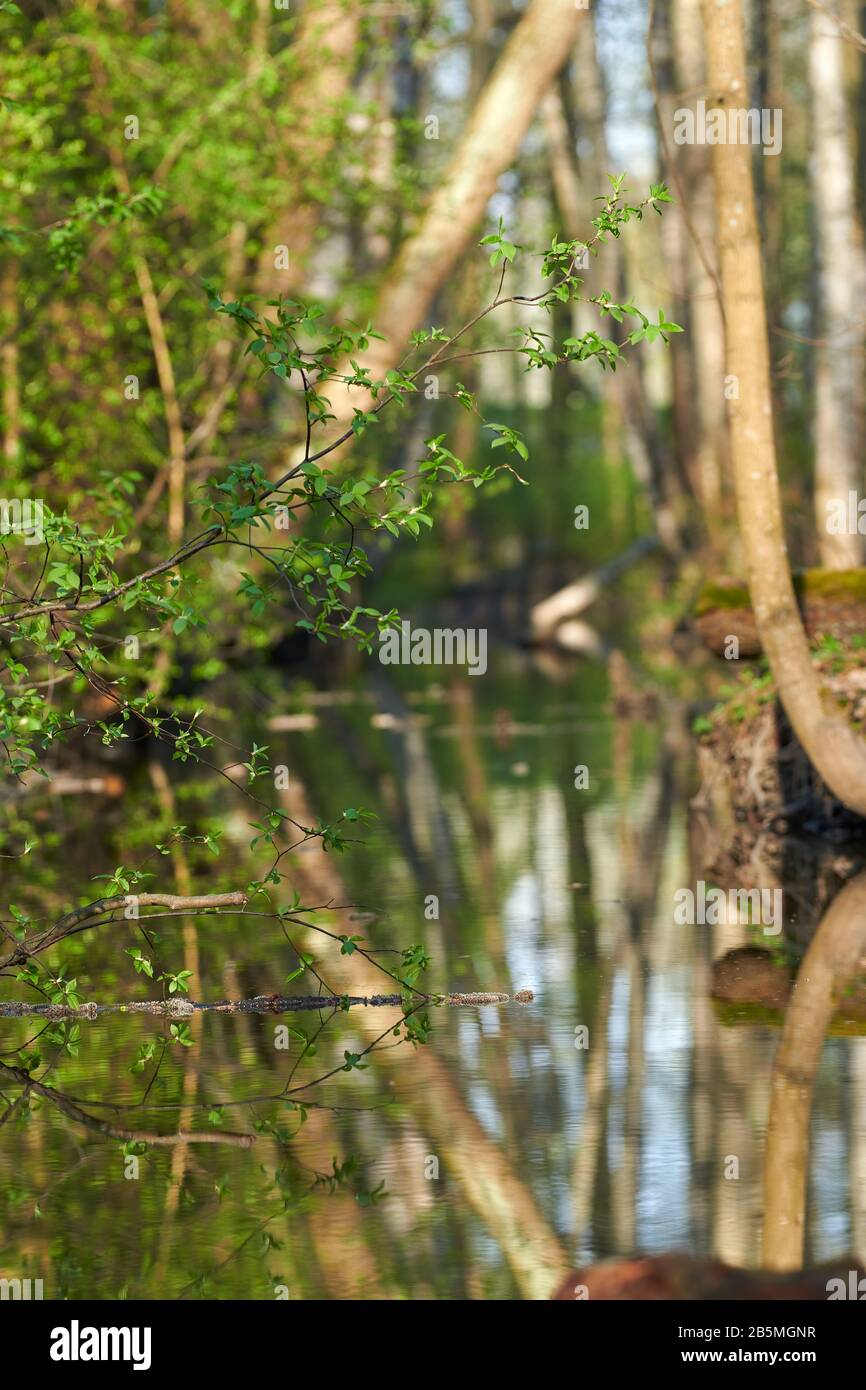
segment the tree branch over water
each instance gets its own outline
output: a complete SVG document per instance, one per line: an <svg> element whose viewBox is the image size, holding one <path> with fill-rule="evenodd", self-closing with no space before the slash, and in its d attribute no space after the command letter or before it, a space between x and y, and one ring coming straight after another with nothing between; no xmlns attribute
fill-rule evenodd
<svg viewBox="0 0 866 1390"><path fill-rule="evenodd" d="M139 921L136 910L140 907L161 906L168 908L171 914L214 912L221 908L231 907L244 908L247 901L246 893L238 891L219 894L184 896L170 893L146 892L105 897L83 905L67 913L45 932L27 938L8 953L0 957L0 970L22 963L27 959L56 945L66 937L84 928L102 924L95 919L104 918L105 913L112 913L135 906L137 915L127 918L107 917L108 921L127 920L133 923Z"/></svg>

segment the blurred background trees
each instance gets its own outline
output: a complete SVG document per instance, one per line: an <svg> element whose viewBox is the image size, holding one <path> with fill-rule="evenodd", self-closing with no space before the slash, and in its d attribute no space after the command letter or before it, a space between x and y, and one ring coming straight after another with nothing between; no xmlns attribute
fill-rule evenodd
<svg viewBox="0 0 866 1390"><path fill-rule="evenodd" d="M41 498L106 549L122 529L133 570L161 560L198 526L197 488L239 466L273 479L297 460L304 433L296 395L259 370L230 316L213 312L205 280L229 302L297 296L367 340L352 356L375 375L395 366L412 331L470 323L452 360L423 379L409 409L382 415L333 466L348 488L368 471L411 467L447 425L455 453L478 468L490 461L490 437L461 402L470 393L527 441L526 488L505 472L484 489L446 488L435 503L437 529L416 548L375 532L371 576L352 576L352 600L487 627L501 640L488 680L383 670L354 649L324 650L300 628L294 604L237 610L238 573L222 556L195 571L200 627L172 614L141 637L143 660L115 652L126 690L146 688L181 722L203 709L240 761L267 743L292 771L281 804L305 826L371 801L383 826L340 875L314 845L292 872L312 899L364 904L362 930L384 950L429 940L442 985L546 985L542 1011L499 1025L465 1014L446 1023L444 1054L385 1054L358 1083L377 1112L312 1116L309 1162L319 1171L354 1147L373 1147L380 1174L403 1184L396 1216L299 1219L286 1159L298 1146L273 1114L262 1120L268 1164L227 1163L241 1198L222 1207L225 1173L198 1167L180 1144L142 1202L130 1184L121 1204L62 1181L58 1287L180 1291L213 1261L216 1287L257 1288L245 1206L269 1222L275 1187L287 1248L254 1256L306 1289L543 1295L581 1253L694 1244L738 1263L758 1259L759 1153L772 1038L766 1029L723 1028L709 1003L712 954L740 941L741 923L723 923L713 939L677 936L670 921L670 884L688 881L689 722L725 679L683 635L703 581L747 576L771 657L804 707L805 741L819 767L829 745L786 565L857 563L862 539L826 531L825 501L859 486L863 388L864 28L853 0L744 0L736 68L698 0L435 0L163 0L2 3L0 416L6 496ZM119 750L100 743L112 700L77 674L38 681L50 699L80 698L92 734L46 792L10 778L1 846L16 911L43 917L93 893L93 871L153 859L168 886L232 888L249 880L249 821L227 780L170 764L143 734ZM587 295L605 289L684 325L669 346L645 340L615 374L590 361L525 373L508 333L552 328L537 307L509 302L492 325L471 322L495 292L500 270L476 243L503 226L518 255L510 290L535 295L542 249L587 235L610 175L624 170L634 201L665 180L676 202L601 246L586 268ZM863 1196L863 1055L836 1045L815 1102L821 1133L846 1145L853 1190L843 1199L832 1163L815 1170L810 1249L835 1252L847 1211L863 1251ZM275 1060L268 1036L247 1021L234 1033L204 1027L161 1083L183 1117L269 1089ZM183 932L183 963L208 997L273 990L287 970L283 940L191 921ZM783 110L781 154L675 143L676 112L707 99L721 70L749 107ZM48 1254L28 1211L69 1162L64 1139L43 1120L22 1131L8 1199L19 1249ZM572 624L579 666L555 651L519 652L534 604L591 571L579 595L606 599L598 629ZM92 1094L87 1068L105 1063L110 1099L129 1095L138 1039L119 1029L59 1058L73 1093ZM116 943L75 941L77 974L113 981ZM417 1161L438 1143L455 1180L446 1200L435 1200ZM552 318L559 339L599 327L593 306L563 302ZM735 691L734 724L768 696L762 671ZM347 988L359 963L334 946L327 968ZM4 697L18 698L17 642L7 642ZM7 704L3 737L35 718L28 705ZM740 1190L721 1176L733 1144L748 1177ZM225 1252L246 1250L240 1267L211 1260L217 1223ZM850 757L843 796L859 804L858 759ZM574 1033L590 1022L594 1050L575 1061ZM592 762L591 789L575 796L572 768ZM267 572L262 556L249 555L248 593ZM652 692L631 687L629 659L653 680ZM139 1245L143 1212L164 1253ZM75 614L46 636L63 651ZM290 534L320 534L308 508ZM836 676L832 633L820 679ZM192 1268L169 1259L192 1238ZM731 375L741 380L730 433ZM118 988L148 987L128 969ZM334 1255L350 1238L354 1264Z"/></svg>
<svg viewBox="0 0 866 1390"><path fill-rule="evenodd" d="M673 549L709 541L727 568L740 567L727 465L721 309L708 147L673 142L673 115L705 92L704 36L699 0L647 7L636 0L599 0L587 11L560 0L383 6L362 0L309 0L282 8L262 1L212 6L91 2L83 5L39 4L4 13L3 187L7 246L0 286L3 448L11 487L38 493L49 478L76 505L101 477L131 471L136 514L143 536L181 535L192 489L233 453L254 452L266 468L291 449L296 425L272 385L263 400L231 334L214 326L201 293L203 276L230 294L311 294L345 317L374 321L387 340L370 349L372 371L392 366L409 331L471 310L490 278L472 245L501 211L516 242L541 246L555 234L579 235L609 172L627 167L633 188L667 177L679 202L666 225L609 247L591 269L590 283L665 303L686 329L670 359L658 351L615 379L570 371L551 384L495 358L465 367L470 386L537 416L549 445L535 461L538 490L549 487L564 436L600 437L605 491L622 493L621 467L634 479L647 520ZM831 537L821 523L826 496L856 484L863 379L856 293L863 282L862 201L857 197L862 89L857 45L824 10L782 1L746 7L750 103L784 109L783 155L754 159L767 288L773 399L794 561L852 564L861 554L860 537ZM152 190L155 209L131 217L64 224L81 198L137 199ZM450 525L471 528L462 497Z"/></svg>

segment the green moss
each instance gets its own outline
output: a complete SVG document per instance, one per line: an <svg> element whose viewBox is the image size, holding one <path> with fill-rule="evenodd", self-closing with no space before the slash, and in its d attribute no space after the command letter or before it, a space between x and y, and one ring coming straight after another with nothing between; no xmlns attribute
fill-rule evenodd
<svg viewBox="0 0 866 1390"><path fill-rule="evenodd" d="M726 585L711 581L703 586L698 598L695 611L697 616L720 609L750 610L750 598L746 584Z"/></svg>
<svg viewBox="0 0 866 1390"><path fill-rule="evenodd" d="M797 572L793 577L794 590L799 599L819 598L866 603L866 568L833 571L819 568ZM745 583L727 584L711 581L702 587L696 605L695 613L699 617L714 610L749 610L751 606L748 587Z"/></svg>
<svg viewBox="0 0 866 1390"><path fill-rule="evenodd" d="M798 597L817 597L866 602L866 568L835 571L817 568L800 572L794 575L794 587Z"/></svg>
<svg viewBox="0 0 866 1390"><path fill-rule="evenodd" d="M725 1002L713 999L712 1004L717 1020L725 1027L750 1026L762 1026L779 1028L783 1025L786 1011L751 1002ZM828 1030L828 1036L838 1037L866 1035L866 1019L852 1016L846 1013L843 1006L838 1014L834 1017Z"/></svg>
<svg viewBox="0 0 866 1390"><path fill-rule="evenodd" d="M784 1019L784 1010L772 1008L757 1003L720 1001L714 999L712 1003L714 1012L720 1023L727 1028L744 1025L753 1026L761 1025L775 1027L780 1027Z"/></svg>

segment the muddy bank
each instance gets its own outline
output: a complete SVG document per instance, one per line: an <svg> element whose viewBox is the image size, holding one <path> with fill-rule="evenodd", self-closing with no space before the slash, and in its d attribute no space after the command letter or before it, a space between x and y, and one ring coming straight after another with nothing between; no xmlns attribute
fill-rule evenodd
<svg viewBox="0 0 866 1390"><path fill-rule="evenodd" d="M731 949L712 964L711 996L721 1021L727 1024L758 1023L781 1026L795 983L797 968L793 954L752 946ZM832 1036L859 1036L866 1033L866 973L853 982L838 1001L829 1030Z"/></svg>
<svg viewBox="0 0 866 1390"><path fill-rule="evenodd" d="M824 911L846 881L866 865L866 823L838 803L814 771L790 728L767 672L753 669L740 672L717 707L696 721L699 790L690 803L689 820L692 859L697 871L725 888L780 887L784 890L786 936L805 946ZM866 675L860 651L831 647L814 656L826 699L845 711L855 728L861 729L866 711Z"/></svg>

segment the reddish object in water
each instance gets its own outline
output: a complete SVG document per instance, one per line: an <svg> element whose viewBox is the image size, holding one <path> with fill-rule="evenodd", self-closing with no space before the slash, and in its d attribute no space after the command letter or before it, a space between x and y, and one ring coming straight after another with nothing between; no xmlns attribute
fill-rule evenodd
<svg viewBox="0 0 866 1390"><path fill-rule="evenodd" d="M567 1277L553 1297L558 1301L723 1300L828 1301L828 1280L842 1279L847 1290L853 1271L856 1283L865 1272L853 1257L816 1269L783 1273L767 1270L746 1270L730 1267L716 1260L675 1253L609 1260L577 1270Z"/></svg>

